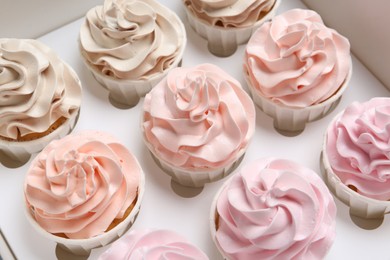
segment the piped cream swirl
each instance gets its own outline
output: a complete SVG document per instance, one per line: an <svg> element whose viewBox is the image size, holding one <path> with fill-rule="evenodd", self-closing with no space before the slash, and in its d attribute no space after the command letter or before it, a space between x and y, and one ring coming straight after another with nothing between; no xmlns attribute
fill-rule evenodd
<svg viewBox="0 0 390 260"><path fill-rule="evenodd" d="M167 77L147 94L144 101L144 120L142 126L145 139L155 154L161 159L173 166L188 169L216 169L227 165L237 159L237 155L247 146L254 132L255 122L255 110L252 100L241 87L240 83L216 66L209 64L204 64L191 68L176 68L169 72Z"/></svg>
<svg viewBox="0 0 390 260"><path fill-rule="evenodd" d="M147 79L168 69L178 56L185 46L185 33L184 28L180 21L174 13L154 0L105 0L103 6L98 6L88 11L85 22L82 26L80 32L80 45L82 54L90 65L103 74L115 78L119 79L142 80Z"/></svg>
<svg viewBox="0 0 390 260"><path fill-rule="evenodd" d="M381 200L390 200L390 98L373 98L367 102L361 103L355 102L348 106L335 120L329 127L327 131L327 138L326 151L329 162L334 172L346 186L351 185L355 187L358 193L371 198Z"/></svg>
<svg viewBox="0 0 390 260"><path fill-rule="evenodd" d="M255 161L245 166L234 175L218 196L217 203L217 213L219 217L217 223L216 240L220 248L229 259L323 259L333 242L335 235L335 225L336 207L332 196L326 186L316 173L309 169L287 160L269 158Z"/></svg>
<svg viewBox="0 0 390 260"><path fill-rule="evenodd" d="M81 87L80 82L76 74L48 47L36 40L24 39L0 39L0 136L15 140L28 134L42 133L48 130L58 119L62 118L69 119L77 114L81 103Z"/></svg>
<svg viewBox="0 0 390 260"><path fill-rule="evenodd" d="M172 231L167 230L149 229L139 230L132 231L113 243L108 250L103 253L99 258L99 260L108 260L112 259L121 260L129 259L138 260L136 259L143 260L208 260L209 258L200 249L193 245L180 235Z"/></svg>
<svg viewBox="0 0 390 260"><path fill-rule="evenodd" d="M336 93L346 79L351 67L350 46L349 41L334 30L329 28L324 25L320 16L312 10L293 9L274 17L272 21L264 23L252 36L247 45L244 60L244 69L251 86L260 95L270 99L276 103L291 107L302 108L318 104L326 100Z"/></svg>
<svg viewBox="0 0 390 260"><path fill-rule="evenodd" d="M122 145L114 138L106 133L94 131L85 131L80 133L69 135L59 140L53 141L34 159L27 173L24 186L26 203L36 221L42 228L51 233L63 233L69 238L80 239L93 237L105 232L114 219L120 219L124 217L126 211L137 197L137 191L140 184L141 169L135 157Z"/></svg>
<svg viewBox="0 0 390 260"><path fill-rule="evenodd" d="M219 26L227 28L239 28L248 27L253 25L272 9L275 3L275 0L182 0L187 8L197 17L205 22L214 26Z"/></svg>

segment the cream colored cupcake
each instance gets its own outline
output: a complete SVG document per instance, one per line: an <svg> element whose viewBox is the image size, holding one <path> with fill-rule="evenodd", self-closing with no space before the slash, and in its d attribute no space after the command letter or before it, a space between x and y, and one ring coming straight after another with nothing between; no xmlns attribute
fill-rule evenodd
<svg viewBox="0 0 390 260"><path fill-rule="evenodd" d="M238 46L247 42L254 31L264 22L273 17L281 0L236 0L220 1L198 0L183 0L189 23L196 32L208 41L208 45L209 51L215 55L224 57L232 55L236 50Z"/></svg>
<svg viewBox="0 0 390 260"><path fill-rule="evenodd" d="M320 16L312 10L293 9L274 17L272 21L266 22L253 34L246 47L244 62L244 73L254 101L263 111L274 119L274 126L279 130L290 132L297 132L302 131L307 123L325 116L329 111L337 105L340 98L348 85L352 72L352 67L349 41L334 30L329 28L324 25Z"/></svg>
<svg viewBox="0 0 390 260"><path fill-rule="evenodd" d="M168 73L167 77L162 81L145 97L141 127L145 143L163 170L167 173L177 182L185 186L196 187L201 187L208 183L221 179L230 173L240 162L243 157L255 130L255 107L249 96L241 87L240 83L218 67L211 64L202 64L192 68L177 68Z"/></svg>
<svg viewBox="0 0 390 260"><path fill-rule="evenodd" d="M75 72L48 47L36 40L26 39L0 39L0 150L3 154L1 158L5 157L19 163L25 163L31 155L40 151L52 140L65 136L74 128L78 118L81 101L81 84Z"/></svg>
<svg viewBox="0 0 390 260"><path fill-rule="evenodd" d="M32 162L25 178L24 190L26 205L26 214L29 221L38 232L48 239L54 241L64 248L77 255L88 255L91 249L106 245L118 238L132 226L140 209L145 184L144 175L136 158L117 140L109 134L97 131L84 131L77 134L72 134L50 143Z"/></svg>
<svg viewBox="0 0 390 260"><path fill-rule="evenodd" d="M99 82L108 89L110 98L115 102L123 105L132 106L136 105L141 97L148 93L152 87L160 81L170 69L178 66L182 59L186 43L186 35L184 26L176 14L155 0L106 0L103 6L98 6L92 9L87 13L85 22L80 29L80 50L85 63Z"/></svg>

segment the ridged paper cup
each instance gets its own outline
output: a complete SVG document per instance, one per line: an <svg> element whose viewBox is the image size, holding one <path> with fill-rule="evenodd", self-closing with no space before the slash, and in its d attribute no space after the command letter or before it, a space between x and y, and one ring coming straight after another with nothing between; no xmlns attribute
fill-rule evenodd
<svg viewBox="0 0 390 260"><path fill-rule="evenodd" d="M128 107L132 107L138 104L139 100L143 97L159 82L166 76L168 72L174 68L181 66L181 64L187 41L185 28L179 17L175 13L171 12L171 18L175 19L180 26L183 35L182 44L179 51L172 64L165 70L147 79L132 80L128 79L117 79L104 74L89 62L88 62L83 54L83 50L79 39L79 49L84 63L91 72L94 77L103 87L109 91L109 99L114 103Z"/></svg>
<svg viewBox="0 0 390 260"><path fill-rule="evenodd" d="M324 141L322 149L321 158L321 167L325 177L325 181L329 188L335 196L350 208L350 214L356 216L367 219L381 219L390 212L390 201L386 201L374 199L364 196L356 192L343 183L337 175L333 171L328 159L327 152L327 134L325 134ZM331 126L334 122L342 114L338 114L332 121L330 124Z"/></svg>
<svg viewBox="0 0 390 260"><path fill-rule="evenodd" d="M215 245L223 257L223 259L228 259L224 254L222 249L220 247L216 239L217 226L218 218L219 218L217 210L217 205L218 199L223 190L227 187L231 180L233 176L223 183L223 184L217 192L213 199L210 210L209 223L211 237Z"/></svg>
<svg viewBox="0 0 390 260"><path fill-rule="evenodd" d="M338 104L342 95L348 86L352 75L352 66L346 78L343 83L336 92L329 98L319 104L303 108L294 108L275 103L258 93L258 91L253 88L248 77L247 73L244 73L247 84L248 85L254 102L264 113L273 118L274 122L274 128L283 132L299 133L303 131L307 123L317 120L323 117L333 110Z"/></svg>
<svg viewBox="0 0 390 260"><path fill-rule="evenodd" d="M52 234L48 232L44 229L37 223L27 207L25 207L25 212L28 220L37 232L48 239L56 242L59 246L75 255L89 255L92 249L100 247L105 246L111 243L122 236L132 226L135 221L140 209L145 187L145 177L143 172L141 171L140 177L140 181L138 189L137 201L129 215L121 222L112 229L98 236L86 239L72 239L60 237Z"/></svg>
<svg viewBox="0 0 390 260"><path fill-rule="evenodd" d="M258 28L266 21L272 19L275 14L277 9L280 4L281 0L276 0L271 10L263 17L250 27L238 28L226 28L219 26L213 26L197 18L189 9L185 7L186 12L189 23L194 30L202 37L208 41L208 48L211 53L217 56L224 57L231 56L236 50L239 45L247 43L251 36L254 31Z"/></svg>

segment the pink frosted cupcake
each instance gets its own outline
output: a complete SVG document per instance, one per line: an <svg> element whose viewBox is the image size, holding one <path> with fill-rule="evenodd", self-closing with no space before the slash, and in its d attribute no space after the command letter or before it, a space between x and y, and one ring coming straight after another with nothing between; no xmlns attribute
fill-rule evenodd
<svg viewBox="0 0 390 260"><path fill-rule="evenodd" d="M253 102L241 87L240 83L215 65L203 64L192 68L176 68L147 95L144 102L142 123L141 127L145 143L160 165L174 180L185 186L200 187L209 182L215 181L224 177L239 163L245 152L255 129L255 110Z"/></svg>
<svg viewBox="0 0 390 260"><path fill-rule="evenodd" d="M293 9L276 16L272 21L264 23L253 35L247 44L244 61L244 73L255 103L267 114L274 118L274 125L276 129L293 132L303 131L306 123L322 117L335 106L346 88L352 73L352 67L349 41L334 30L325 26L320 16L312 10Z"/></svg>
<svg viewBox="0 0 390 260"><path fill-rule="evenodd" d="M332 196L321 178L313 171L292 161L270 158L255 161L243 167L226 182L217 194L212 206L210 219L212 236L217 247L225 259L323 259L332 245L335 235L335 227L336 207Z"/></svg>
<svg viewBox="0 0 390 260"><path fill-rule="evenodd" d="M328 127L323 148L322 159L328 184L334 192L336 196L350 207L351 214L367 218L381 218L390 211L390 139L390 98L373 98L367 102L361 103L355 102L348 106L345 110L338 114Z"/></svg>
<svg viewBox="0 0 390 260"><path fill-rule="evenodd" d="M239 0L221 1L199 0L182 0L184 4L189 22L192 27L197 33L208 41L208 47L210 52L218 56L230 56L235 52L238 46L247 42L254 31L265 21L273 17L281 0Z"/></svg>
<svg viewBox="0 0 390 260"><path fill-rule="evenodd" d="M95 131L84 131L52 142L33 160L25 178L24 190L27 210L27 217L38 232L76 254L88 254L92 248L103 246L118 238L132 225L140 208L144 190L144 178L142 170L135 157L113 137L106 133Z"/></svg>
<svg viewBox="0 0 390 260"><path fill-rule="evenodd" d="M201 250L190 243L183 237L173 231L152 229L146 229L144 230L135 230L130 232L112 244L109 249L104 252L98 259L101 260L107 260L114 259L118 260L133 259L142 259L153 260L164 259L187 260L208 260L209 258Z"/></svg>
<svg viewBox="0 0 390 260"><path fill-rule="evenodd" d="M95 77L109 92L110 99L122 105L133 106L155 85L173 68L178 66L182 59L186 43L186 32L183 24L176 14L155 0L105 0L103 5L94 7L87 13L85 22L80 29L80 50L84 61Z"/></svg>
<svg viewBox="0 0 390 260"><path fill-rule="evenodd" d="M41 42L30 39L0 39L0 143L1 161L7 163L4 157L8 157L13 161L23 164L28 161L31 155L40 151L52 140L65 136L73 129L77 121L80 109L82 92L81 83L73 69L69 66L52 50Z"/></svg>

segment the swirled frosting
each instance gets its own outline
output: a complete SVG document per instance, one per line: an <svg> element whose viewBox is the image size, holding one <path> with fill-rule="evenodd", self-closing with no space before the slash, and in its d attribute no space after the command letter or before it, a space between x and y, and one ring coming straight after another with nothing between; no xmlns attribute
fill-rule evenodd
<svg viewBox="0 0 390 260"><path fill-rule="evenodd" d="M182 0L187 8L197 17L205 22L214 26L242 28L251 26L261 19L266 14L272 9L275 3L275 0L217 0Z"/></svg>
<svg viewBox="0 0 390 260"><path fill-rule="evenodd" d="M169 72L166 78L162 81L147 94L144 101L144 119L142 127L146 143L156 156L173 166L192 170L197 169L213 169L223 167L236 160L239 153L247 147L248 143L254 132L255 122L255 110L252 100L241 87L240 83L216 66L211 64L204 64L191 68L176 68Z"/></svg>
<svg viewBox="0 0 390 260"><path fill-rule="evenodd" d="M98 71L113 78L122 79L140 80L147 79L168 69L178 56L181 51L185 46L185 34L184 27L181 22L174 13L154 0L105 0L103 6L98 6L88 11L85 22L82 26L80 32L80 45L82 54L90 66L94 67Z"/></svg>
<svg viewBox="0 0 390 260"><path fill-rule="evenodd" d="M217 201L217 213L219 217L217 222L216 241L220 248L229 259L323 259L333 242L335 234L335 224L336 208L333 198L326 186L317 174L309 169L290 161L272 158L256 160L247 165L234 175L219 195Z"/></svg>
<svg viewBox="0 0 390 260"><path fill-rule="evenodd" d="M327 133L326 151L328 159L333 171L345 185L355 187L358 193L371 198L381 200L390 200L390 98L374 98L364 103L354 102L345 109L333 122L328 128Z"/></svg>
<svg viewBox="0 0 390 260"><path fill-rule="evenodd" d="M27 39L0 39L0 136L14 140L32 133L41 133L47 131L58 119L63 118L67 119L75 116L78 112L81 101L81 86L77 76L51 49L38 41Z"/></svg>
<svg viewBox="0 0 390 260"><path fill-rule="evenodd" d="M120 260L122 259L143 260L208 260L208 257L199 249L190 243L184 238L173 231L153 229L147 229L143 230L134 230L124 236L113 243L108 250L103 253L99 258L99 260L108 260L113 259Z"/></svg>
<svg viewBox="0 0 390 260"><path fill-rule="evenodd" d="M301 108L318 104L326 100L336 93L347 77L351 67L350 46L349 41L334 30L329 28L324 25L320 16L312 10L293 9L274 17L272 21L264 23L252 36L247 45L244 60L244 69L251 87L256 93L269 99L276 103L291 107Z"/></svg>
<svg viewBox="0 0 390 260"><path fill-rule="evenodd" d="M77 239L89 238L104 233L114 219L122 219L126 211L136 199L140 180L141 169L135 157L122 145L114 138L106 133L94 131L85 131L77 134L69 135L59 140L53 141L34 159L27 173L25 180L25 197L27 205L36 221L42 228L51 233L64 233L68 238Z"/></svg>

